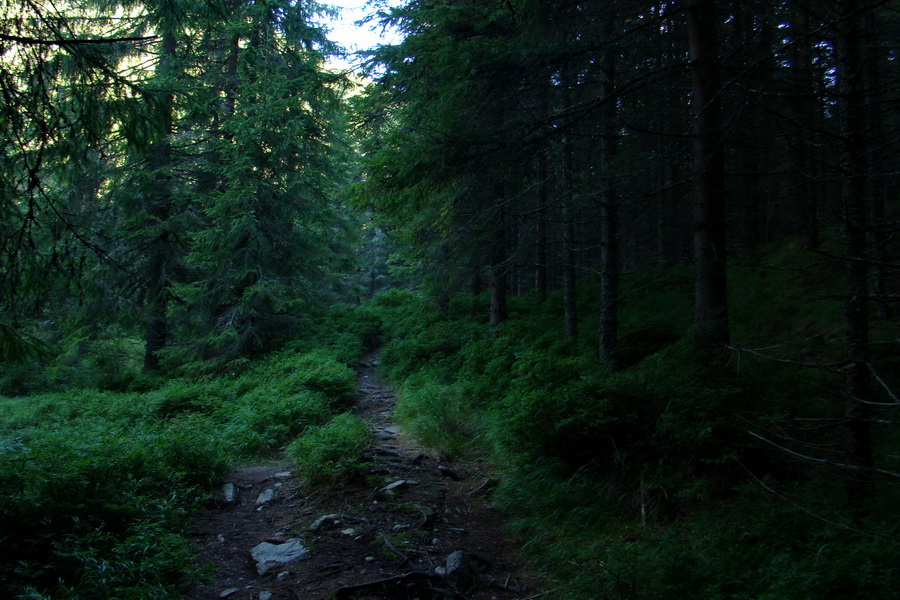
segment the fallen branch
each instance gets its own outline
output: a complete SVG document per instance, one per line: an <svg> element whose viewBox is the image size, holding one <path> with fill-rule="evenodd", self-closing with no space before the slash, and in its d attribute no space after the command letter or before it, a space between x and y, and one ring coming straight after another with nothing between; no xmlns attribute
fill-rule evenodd
<svg viewBox="0 0 900 600"><path fill-rule="evenodd" d="M492 478L488 478L479 486L468 493L469 496L476 495L484 492L498 484L497 480Z"/></svg>
<svg viewBox="0 0 900 600"><path fill-rule="evenodd" d="M357 592L370 589L410 582L415 580L438 581L442 579L439 575L423 571L414 571L402 575L390 577L360 584L344 586L336 590L334 597L337 600L351 597Z"/></svg>
<svg viewBox="0 0 900 600"><path fill-rule="evenodd" d="M410 558L399 550L392 544L384 533L379 533L379 536L389 550L396 554L404 560L399 564L402 565L410 561Z"/></svg>
<svg viewBox="0 0 900 600"><path fill-rule="evenodd" d="M877 403L884 406L891 406L900 404L900 399L883 379L879 375L874 366L871 362L866 362L867 365L872 376L882 387L892 400L892 403ZM869 404L875 404L874 402Z"/></svg>
<svg viewBox="0 0 900 600"><path fill-rule="evenodd" d="M774 362L807 368L812 368L821 369L832 372L839 372L850 364L848 361L844 361L835 363L807 363L795 361L787 359L781 359L766 355L761 352L745 348L740 348L727 345L727 349L739 353L748 353L765 359Z"/></svg>
<svg viewBox="0 0 900 600"><path fill-rule="evenodd" d="M764 482L739 461L736 461L763 489L790 505L811 517L828 525L841 529L868 536L896 540L897 538L893 536L889 536L875 532L862 530L857 528L828 519L808 509L773 489Z"/></svg>

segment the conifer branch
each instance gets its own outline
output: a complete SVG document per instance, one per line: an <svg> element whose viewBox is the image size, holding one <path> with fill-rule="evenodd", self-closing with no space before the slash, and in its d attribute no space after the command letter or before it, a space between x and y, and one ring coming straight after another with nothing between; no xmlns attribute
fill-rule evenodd
<svg viewBox="0 0 900 600"><path fill-rule="evenodd" d="M125 42L134 42L156 40L157 36L127 37L117 38L98 38L76 39L46 39L6 34L0 33L0 41L7 41L29 46L67 46L74 45L107 44Z"/></svg>

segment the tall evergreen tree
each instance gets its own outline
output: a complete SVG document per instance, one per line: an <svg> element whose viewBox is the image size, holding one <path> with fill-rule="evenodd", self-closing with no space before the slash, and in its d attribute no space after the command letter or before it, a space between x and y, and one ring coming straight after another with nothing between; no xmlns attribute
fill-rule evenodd
<svg viewBox="0 0 900 600"><path fill-rule="evenodd" d="M209 33L212 50L227 57L223 74L209 76L226 100L213 108L203 144L206 151L204 164L213 183L201 186L195 202L203 225L194 235L188 259L194 271L189 282L179 288L189 308L190 328L201 342L203 356L235 356L255 353L297 332L313 301L320 298L326 275L350 252L341 244L349 235L331 198L342 176L344 158L341 113L342 78L325 72L323 48L328 44L322 31L310 24L317 6L311 2L246 2L231 8L229 32L217 39L214 30Z"/></svg>

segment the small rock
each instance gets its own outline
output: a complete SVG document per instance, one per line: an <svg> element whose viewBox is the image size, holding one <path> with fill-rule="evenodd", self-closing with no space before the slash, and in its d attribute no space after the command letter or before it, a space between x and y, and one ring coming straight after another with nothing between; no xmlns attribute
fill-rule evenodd
<svg viewBox="0 0 900 600"><path fill-rule="evenodd" d="M225 503L231 504L235 502L237 493L237 488L234 483L227 483L223 485L222 489Z"/></svg>
<svg viewBox="0 0 900 600"><path fill-rule="evenodd" d="M339 523L340 515L338 514L329 514L318 517L310 526L311 531L316 531L324 525L332 522L336 524Z"/></svg>
<svg viewBox="0 0 900 600"><path fill-rule="evenodd" d="M438 470L442 476L446 477L454 481L459 481L463 478L454 471L443 465L438 465Z"/></svg>
<svg viewBox="0 0 900 600"><path fill-rule="evenodd" d="M280 472L275 474L275 477L281 479L287 479L292 477L292 472L288 471L283 471L285 472Z"/></svg>
<svg viewBox="0 0 900 600"><path fill-rule="evenodd" d="M365 562L367 563L371 563L376 561L376 558L373 556L368 556L365 558Z"/></svg>
<svg viewBox="0 0 900 600"><path fill-rule="evenodd" d="M486 563L485 559L475 554L462 552L458 550L450 554L447 558L445 568L446 576L456 578L462 580L471 580L486 567Z"/></svg>
<svg viewBox="0 0 900 600"><path fill-rule="evenodd" d="M273 488L276 490L280 490L282 489L284 485L282 482L278 482L273 485Z"/></svg>
<svg viewBox="0 0 900 600"><path fill-rule="evenodd" d="M217 537L217 541L220 543L225 543L226 539L224 535L222 534L218 534Z"/></svg>
<svg viewBox="0 0 900 600"><path fill-rule="evenodd" d="M279 581L285 581L290 575L290 571L283 571L278 574L276 578Z"/></svg>
<svg viewBox="0 0 900 600"><path fill-rule="evenodd" d="M274 500L277 496L277 490L269 488L260 493L256 501L256 505L260 505L265 504Z"/></svg>
<svg viewBox="0 0 900 600"><path fill-rule="evenodd" d="M254 547L251 551L251 555L257 563L257 572L261 575L273 568L293 561L305 558L309 558L311 552L299 542L301 540L293 539L281 544L274 544L267 542L263 542Z"/></svg>
<svg viewBox="0 0 900 600"><path fill-rule="evenodd" d="M434 546L439 546L441 543L440 539L436 538L433 538L431 541L431 545Z"/></svg>
<svg viewBox="0 0 900 600"><path fill-rule="evenodd" d="M348 536L353 536L357 533L355 529L351 528L347 528L340 531L341 534Z"/></svg>
<svg viewBox="0 0 900 600"><path fill-rule="evenodd" d="M438 566L439 567L435 567L434 571L436 575L442 576L442 577L446 575L446 570L444 567Z"/></svg>
<svg viewBox="0 0 900 600"><path fill-rule="evenodd" d="M220 593L219 598L226 598L240 591L240 588L228 588Z"/></svg>
<svg viewBox="0 0 900 600"><path fill-rule="evenodd" d="M273 596L272 592L266 591L261 591L259 594L258 599L261 600L270 600Z"/></svg>
<svg viewBox="0 0 900 600"><path fill-rule="evenodd" d="M464 569L467 563L465 555L462 551L455 551L449 555L446 561L446 573L449 575L457 574Z"/></svg>
<svg viewBox="0 0 900 600"><path fill-rule="evenodd" d="M392 528L393 533L394 532L399 532L408 529L409 527L408 525L400 524L395 524Z"/></svg>

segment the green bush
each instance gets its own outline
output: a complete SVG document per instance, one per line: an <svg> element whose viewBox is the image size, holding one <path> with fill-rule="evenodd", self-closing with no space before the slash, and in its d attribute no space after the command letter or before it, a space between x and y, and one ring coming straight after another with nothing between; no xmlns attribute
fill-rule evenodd
<svg viewBox="0 0 900 600"><path fill-rule="evenodd" d="M103 418L81 417L34 437L31 441L3 445L0 460L0 564L14 567L14 574L0 588L6 597L14 597L30 587L55 597L109 597L147 594L145 585L168 588L173 595L188 582L183 560L190 546L183 533L187 507L196 501L196 487L221 479L230 467L209 423L186 417L152 426L116 428Z"/></svg>
<svg viewBox="0 0 900 600"><path fill-rule="evenodd" d="M547 568L560 597L602 599L726 598L730 599L887 598L898 589L898 568L892 562L897 531L885 518L898 498L894 487L878 484L876 496L855 507L848 503L844 481L831 468L818 469L752 437L750 431L796 438L797 446L809 440L813 453L841 446L844 402L834 392L841 389L840 374L803 370L747 352L733 353L727 363L704 363L692 343L691 274L684 269L658 270L623 276L620 330L622 347L615 365L596 358L595 289L585 285L578 296L584 309L580 340L563 340L561 303L557 293L542 303L533 295L510 299L510 320L491 331L485 323L485 297L454 298L448 314L440 314L415 294L395 293L376 306L390 340L382 353L383 371L401 387L396 417L424 443L445 453L485 450L504 475L493 498L507 510L536 565ZM781 334L788 343L765 352L810 362L841 360L821 341L834 340L838 316L831 305L818 306L807 315L794 302L817 294L807 288L784 294L789 284L806 284L810 278L738 267L731 281L736 293L732 316L736 345ZM890 464L899 438L886 427L877 431L876 448L880 464ZM878 364L893 365L896 352L888 343L875 347ZM804 349L789 342L809 335L820 341ZM887 343L897 337L888 329L874 334ZM882 375L894 381L888 368Z"/></svg>
<svg viewBox="0 0 900 600"><path fill-rule="evenodd" d="M267 358L254 372L259 378L272 384L284 393L295 393L304 389L323 393L327 397L337 402L345 402L352 399L356 389L356 374L350 367L338 360L333 353L325 349L317 349L302 354L290 351L281 352Z"/></svg>
<svg viewBox="0 0 900 600"><path fill-rule="evenodd" d="M284 352L254 364L239 374L196 379L178 378L140 394L78 389L23 398L0 398L0 572L0 593L3 597L102 598L179 598L197 578L191 566L192 544L185 534L187 519L211 485L221 480L237 461L266 454L283 447L304 432L326 423L335 410L353 394L355 374L325 348L308 353ZM353 430L338 420L333 436ZM334 463L349 473L352 458Z"/></svg>
<svg viewBox="0 0 900 600"><path fill-rule="evenodd" d="M400 393L394 417L415 435L419 441L449 457L460 456L472 442L478 430L478 424L472 419L475 415L468 404L469 393L462 384L440 384L430 379L426 371L412 376L405 383Z"/></svg>
<svg viewBox="0 0 900 600"><path fill-rule="evenodd" d="M266 455L286 445L299 434L309 428L327 421L332 412L333 401L322 393L303 389L291 394L275 387L261 387L242 396L234 406L228 408L228 414L220 416L223 422L221 435L234 454L247 458Z"/></svg>
<svg viewBox="0 0 900 600"><path fill-rule="evenodd" d="M349 413L343 413L333 418L328 424L313 428L290 444L287 449L287 454L296 464L299 472L311 482L315 484L340 482L359 475L362 471L361 456L371 441L371 433L368 427L357 417Z"/></svg>

